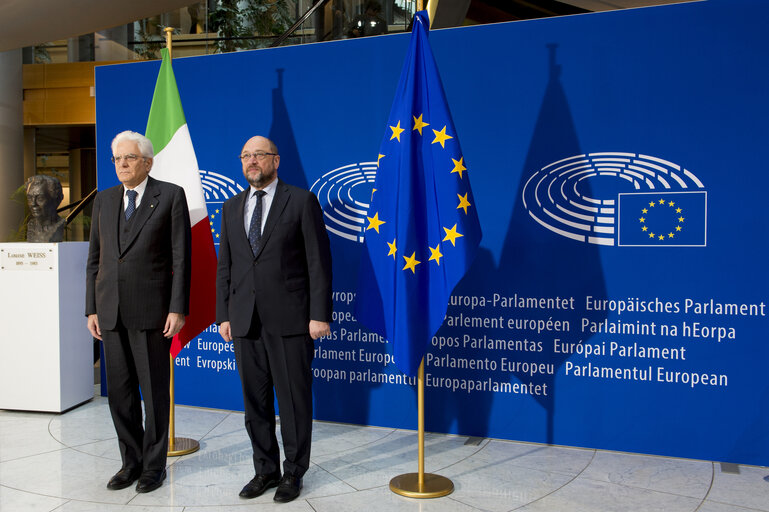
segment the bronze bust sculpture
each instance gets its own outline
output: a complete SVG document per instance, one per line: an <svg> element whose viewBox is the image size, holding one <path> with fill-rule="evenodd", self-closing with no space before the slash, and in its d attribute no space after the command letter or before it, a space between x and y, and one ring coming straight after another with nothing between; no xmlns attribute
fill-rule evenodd
<svg viewBox="0 0 769 512"><path fill-rule="evenodd" d="M37 175L28 179L26 183L26 194L31 217L27 225L27 242L59 242L63 240L67 220L57 215L57 209L63 198L62 187L58 179L45 175Z"/></svg>

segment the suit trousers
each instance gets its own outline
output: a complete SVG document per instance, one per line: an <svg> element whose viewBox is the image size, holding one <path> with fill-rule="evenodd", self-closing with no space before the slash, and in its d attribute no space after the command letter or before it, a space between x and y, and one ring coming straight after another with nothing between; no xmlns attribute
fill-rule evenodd
<svg viewBox="0 0 769 512"><path fill-rule="evenodd" d="M108 401L119 444L123 468L140 468L145 471L165 469L168 446L170 403L169 385L170 381L170 340L163 336L162 329L134 330L125 328L119 320L115 330L102 330L106 370ZM141 400L143 396L145 404L145 421L143 426Z"/></svg>
<svg viewBox="0 0 769 512"><path fill-rule="evenodd" d="M278 471L280 467L280 456L276 433L274 398L277 394L284 454L283 472L301 478L309 467L312 429L312 371L311 366L314 355L314 343L309 335L284 337L272 335L262 330L259 337L234 338L234 350L243 391L245 411L245 426L252 444L254 466L256 475Z"/></svg>

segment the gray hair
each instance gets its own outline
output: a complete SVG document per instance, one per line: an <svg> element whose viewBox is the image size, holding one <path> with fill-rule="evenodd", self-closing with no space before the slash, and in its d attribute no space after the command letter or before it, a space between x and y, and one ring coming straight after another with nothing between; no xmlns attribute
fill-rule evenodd
<svg viewBox="0 0 769 512"><path fill-rule="evenodd" d="M114 156L118 144L123 141L132 141L137 143L141 156L148 158L154 158L154 149L151 140L139 133L127 130L120 133L114 138L111 144L111 149Z"/></svg>

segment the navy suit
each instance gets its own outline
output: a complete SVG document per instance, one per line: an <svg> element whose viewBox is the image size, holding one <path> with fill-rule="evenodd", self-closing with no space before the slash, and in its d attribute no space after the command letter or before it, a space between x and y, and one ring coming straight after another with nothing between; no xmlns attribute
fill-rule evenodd
<svg viewBox="0 0 769 512"><path fill-rule="evenodd" d="M309 333L309 320L330 322L332 309L331 290L331 259L329 242L318 201L312 193L279 180L267 218L258 252L253 254L244 226L244 208L250 188L225 202L223 206L217 276L217 324L229 321L244 395L246 428L252 441L256 474L271 473L280 469L279 453L275 430L274 389L278 399L285 456L283 467L285 473L301 477L309 466L312 419L312 380L311 365L315 347Z"/></svg>
<svg viewBox="0 0 769 512"><path fill-rule="evenodd" d="M104 345L109 404L118 437L124 467L147 470L161 470L165 468L168 441L170 350L170 342L162 333L169 312L188 314L190 279L190 223L187 203L182 187L148 177L148 182L139 206L128 222L124 219L123 184L99 192L94 200L86 276L86 315L97 314ZM143 427L140 388L145 401L146 419Z"/></svg>

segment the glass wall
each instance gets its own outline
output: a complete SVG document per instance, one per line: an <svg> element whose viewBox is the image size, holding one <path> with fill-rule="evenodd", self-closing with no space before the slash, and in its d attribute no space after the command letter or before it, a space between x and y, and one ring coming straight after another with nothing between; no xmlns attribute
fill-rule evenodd
<svg viewBox="0 0 769 512"><path fill-rule="evenodd" d="M204 0L180 9L112 28L63 40L50 42L24 49L25 63L54 63L96 61L150 60L160 58L159 50L165 45L165 28L172 27L175 56L187 56L229 52L268 47L272 45L299 20L305 19L280 45L288 45L408 31L415 10L416 0Z"/></svg>
<svg viewBox="0 0 769 512"><path fill-rule="evenodd" d="M160 58L160 49L166 45L165 28L172 27L174 57L202 55L262 48L277 44L290 45L400 32L409 29L416 2L409 0L204 0L176 10L97 32L25 48L23 52L25 64L53 64L116 61L149 60ZM54 123L41 115L25 120L25 159L32 173L53 176L61 182L64 193L61 216L73 215L65 236L67 240L87 240L90 218L90 204L79 214L73 208L65 209L67 205L75 205L95 189L95 126L82 119L57 119ZM35 99L52 92L35 80L25 82L26 107L31 109ZM49 68L44 73L30 66L25 70L31 76L50 75L55 71ZM12 200L27 203L23 185L13 195ZM86 71L71 71L68 75L92 75L89 67ZM14 239L25 240L23 223ZM278 41L296 23L296 28L291 34ZM74 79L72 87L85 85Z"/></svg>

